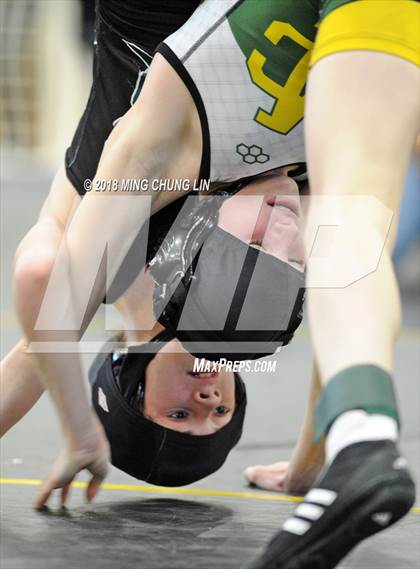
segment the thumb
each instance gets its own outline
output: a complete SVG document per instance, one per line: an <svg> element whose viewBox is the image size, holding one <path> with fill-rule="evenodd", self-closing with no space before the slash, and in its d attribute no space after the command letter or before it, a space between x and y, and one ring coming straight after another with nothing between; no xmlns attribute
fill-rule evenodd
<svg viewBox="0 0 420 569"><path fill-rule="evenodd" d="M86 498L88 502L91 502L97 494L100 488L101 484L107 475L108 471L108 465L106 461L102 460L97 460L89 469L92 474L92 477L88 484L86 492Z"/></svg>
<svg viewBox="0 0 420 569"><path fill-rule="evenodd" d="M86 492L86 501L90 503L98 493L101 483L103 479L99 479L96 477L92 477L88 484Z"/></svg>

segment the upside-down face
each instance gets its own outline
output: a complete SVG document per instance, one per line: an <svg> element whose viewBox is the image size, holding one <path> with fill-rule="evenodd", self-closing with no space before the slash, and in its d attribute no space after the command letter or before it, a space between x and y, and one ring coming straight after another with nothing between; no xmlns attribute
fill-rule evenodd
<svg viewBox="0 0 420 569"><path fill-rule="evenodd" d="M196 435L207 435L215 432L227 424L231 419L235 409L235 385L234 374L223 370L198 373L194 371L194 357L186 351L178 340L173 340L165 345L156 355L147 367L146 374L146 384L144 402L144 414L154 422L171 429L186 432Z"/></svg>
<svg viewBox="0 0 420 569"><path fill-rule="evenodd" d="M283 261L302 268L304 260L303 235L303 222L298 187L295 181L287 176L283 168L276 172L253 181L231 198L225 201L220 210L219 221L220 227L243 241L259 247Z"/></svg>

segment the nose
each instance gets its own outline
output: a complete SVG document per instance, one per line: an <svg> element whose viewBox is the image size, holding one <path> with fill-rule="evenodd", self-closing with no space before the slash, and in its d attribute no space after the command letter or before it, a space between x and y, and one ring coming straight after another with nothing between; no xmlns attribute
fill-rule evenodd
<svg viewBox="0 0 420 569"><path fill-rule="evenodd" d="M216 386L208 385L206 386L202 386L198 389L194 391L193 396L194 400L199 403L207 406L212 407L220 403L221 399L221 392Z"/></svg>

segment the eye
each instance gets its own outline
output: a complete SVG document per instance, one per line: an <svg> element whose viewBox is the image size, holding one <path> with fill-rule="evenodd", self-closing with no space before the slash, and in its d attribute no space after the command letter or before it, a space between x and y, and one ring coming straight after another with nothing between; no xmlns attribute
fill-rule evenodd
<svg viewBox="0 0 420 569"><path fill-rule="evenodd" d="M215 414L219 416L222 416L228 413L229 413L230 409L223 405L221 405L215 408Z"/></svg>
<svg viewBox="0 0 420 569"><path fill-rule="evenodd" d="M188 418L189 414L189 413L183 410L178 410L168 415L168 417L177 420L184 420Z"/></svg>

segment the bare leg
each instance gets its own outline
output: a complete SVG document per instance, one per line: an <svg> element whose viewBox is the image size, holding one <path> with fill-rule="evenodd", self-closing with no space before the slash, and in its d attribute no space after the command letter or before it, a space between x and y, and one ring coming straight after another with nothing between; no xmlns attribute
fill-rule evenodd
<svg viewBox="0 0 420 569"><path fill-rule="evenodd" d="M252 565L252 569L311 569L315 567L333 568L359 542L396 522L408 512L415 499L414 484L396 445L398 416L392 390L393 351L400 324L400 300L390 257L396 226L395 220L376 268L344 287L315 281L324 275L318 264L318 275L311 259L308 264L308 296L310 328L323 391L315 423L316 430L326 437L326 457L328 466L260 558ZM346 204L345 220L352 231L341 237L340 245L347 255L336 255L333 274L329 267L323 267L327 278L348 275L349 262L365 262L377 244L383 245L386 235L386 217L380 214L380 204L390 209L396 218L410 155L418 130L418 108L419 76L415 66L399 58L380 53L359 51L333 54L316 63L309 77L306 95L306 141L312 197L308 226L321 224L316 194L328 197L327 208L334 208L334 198L348 196L353 199ZM354 198L362 195L374 197L362 207Z"/></svg>
<svg viewBox="0 0 420 569"><path fill-rule="evenodd" d="M419 128L418 115L418 74L415 66L398 58L378 53L341 53L322 60L313 68L308 84L306 137L311 184L313 193L334 196L373 196L394 213L393 224L376 271L342 289L324 288L311 289L311 269L309 263L308 298L311 331L322 382L326 382L339 371L355 364L370 363L392 370L393 348L398 334L400 321L400 306L399 295L390 256L395 236L399 205L410 155ZM346 214L354 230L346 245L356 259L362 260L369 252L368 244L382 239L381 220L367 207L365 211L350 207ZM349 258L343 258L335 270L345 272ZM309 214L316 220L316 208L312 207Z"/></svg>

